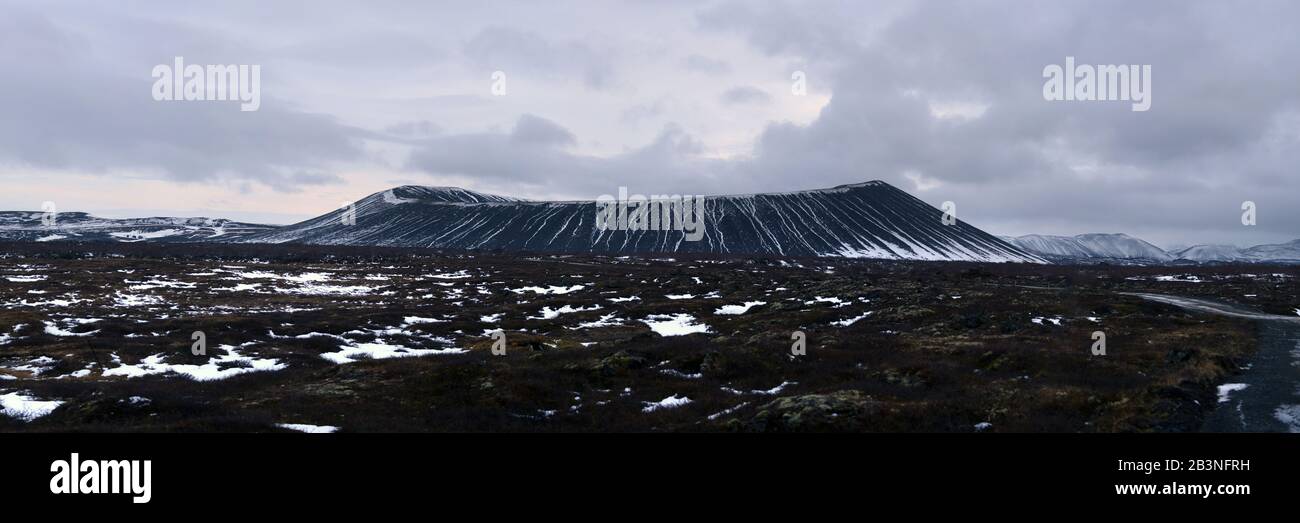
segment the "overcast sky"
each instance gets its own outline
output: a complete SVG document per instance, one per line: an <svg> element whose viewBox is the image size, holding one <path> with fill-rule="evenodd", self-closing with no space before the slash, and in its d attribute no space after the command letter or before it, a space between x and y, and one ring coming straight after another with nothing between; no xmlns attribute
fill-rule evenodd
<svg viewBox="0 0 1300 523"><path fill-rule="evenodd" d="M32 210L48 199L62 211L88 211L107 216L210 215L276 223L293 222L337 208L339 203L399 184L446 185L536 199L592 199L625 186L633 193L721 194L809 189L880 179L936 204L955 201L959 217L995 234L1127 232L1163 246L1214 243L1249 245L1300 238L1300 3L1287 1L869 2L692 2L680 1L416 2L357 1L88 2L0 2L0 209ZM152 69L179 56L188 64L255 64L261 67L260 110L241 113L237 102L155 102ZM1080 64L1151 65L1151 109L1133 112L1128 102L1046 101L1043 68L1068 56ZM1257 226L1241 226L1242 201L1257 205ZM494 95L494 71L505 72L505 95ZM793 93L793 73L805 74L806 94Z"/></svg>

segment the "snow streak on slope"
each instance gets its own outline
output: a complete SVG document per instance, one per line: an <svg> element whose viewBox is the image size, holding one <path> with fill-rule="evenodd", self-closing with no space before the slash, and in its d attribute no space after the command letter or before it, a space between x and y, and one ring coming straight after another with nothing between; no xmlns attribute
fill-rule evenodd
<svg viewBox="0 0 1300 523"><path fill-rule="evenodd" d="M404 235L386 240L377 237L387 233L396 233L420 225L420 220L403 219L400 223L386 224L383 220L392 217L416 218L426 210L440 208L444 205L479 204L521 202L522 200L475 192L453 187L431 187L407 185L372 194L354 203L351 209L342 208L312 219L237 241L263 243L299 242L303 243L408 246ZM348 211L355 213L356 225L344 225L343 218Z"/></svg>
<svg viewBox="0 0 1300 523"><path fill-rule="evenodd" d="M705 197L702 224L704 235L700 241L687 241L683 231L647 231L597 230L595 202L544 202L519 200L452 188L404 186L371 195L356 203L356 225L343 224L343 210L238 241L271 243L296 242L315 244L364 245L549 252L642 253L701 253L790 256L829 256L921 260L954 260L1043 263L1042 259L965 223L943 226L941 212L907 193L880 181L798 192Z"/></svg>

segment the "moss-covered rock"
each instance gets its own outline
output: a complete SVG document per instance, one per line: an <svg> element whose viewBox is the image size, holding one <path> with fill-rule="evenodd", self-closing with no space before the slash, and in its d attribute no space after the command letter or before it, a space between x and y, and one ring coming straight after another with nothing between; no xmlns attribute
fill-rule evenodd
<svg viewBox="0 0 1300 523"><path fill-rule="evenodd" d="M756 413L743 428L747 430L769 432L850 431L863 429L870 417L882 410L881 404L862 392L855 390L842 390L825 394L811 394L778 398L758 408Z"/></svg>

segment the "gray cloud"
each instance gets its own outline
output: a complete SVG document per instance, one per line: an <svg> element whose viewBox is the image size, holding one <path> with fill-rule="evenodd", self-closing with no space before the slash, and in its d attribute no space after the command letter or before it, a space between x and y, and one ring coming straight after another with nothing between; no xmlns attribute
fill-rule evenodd
<svg viewBox="0 0 1300 523"><path fill-rule="evenodd" d="M738 104L763 104L770 103L772 99L771 95L760 89L749 86L737 86L726 91L720 96L720 100L725 104L731 105Z"/></svg>
<svg viewBox="0 0 1300 523"><path fill-rule="evenodd" d="M379 68L425 67L445 61L448 53L423 36L388 29L384 30L367 30L355 33L349 32L320 35L274 49L275 55L283 60L296 60L326 67L349 70ZM384 49L383 53L376 53L375 49Z"/></svg>
<svg viewBox="0 0 1300 523"><path fill-rule="evenodd" d="M761 132L751 156L730 160L707 158L683 130L669 131L644 148L607 159L536 150L523 159L501 149L474 155L423 151L412 164L430 172L505 178L510 169L501 161L540 167L537 172L515 176L554 190L587 188L593 175L620 185L656 171L654 182L708 192L787 190L884 179L932 201L956 200L969 219L1014 233L1120 231L1149 235L1153 241L1226 241L1242 244L1297 236L1300 211L1288 203L1300 197L1300 182L1291 175L1300 147L1297 65L1287 57L1297 38L1274 21L1279 14L1263 7L1226 13L1209 4L1151 3L1136 7L1118 2L1092 6L1018 6L1019 16L1033 23L1008 23L1003 4L920 2L898 11L866 39L854 35L850 10L796 9L786 5L725 4L702 11L698 17L702 29L743 34L759 51L821 66L810 80L827 83L834 97L812 124L773 123ZM1151 64L1154 70L1153 109L1144 113L1130 111L1128 104L1047 102L1041 96L1043 66L1061 61L1072 55L1082 63ZM1254 230L1239 227L1240 203L1249 198L1271 213ZM771 94L745 87L729 90L722 99L729 103L762 101ZM502 142L479 135L476 147ZM1271 4L1267 7L1295 11L1289 4ZM654 106L642 105L629 110L641 114ZM1118 20L1111 13L1123 10L1130 15ZM1155 26L1138 20L1164 20Z"/></svg>
<svg viewBox="0 0 1300 523"><path fill-rule="evenodd" d="M237 102L156 102L150 96L152 65L171 62L169 53L152 63L138 60L111 62L94 59L97 37L64 27L31 10L2 6L0 33L9 45L0 45L0 68L7 78L0 82L0 98L6 100L5 116L0 119L0 159L32 166L89 171L131 170L153 172L174 180L193 181L221 178L255 180L275 188L336 181L332 175L301 175L328 168L331 163L356 160L363 157L356 131L327 115L296 111L282 100L264 95L260 111L242 112ZM263 76L264 93L271 90Z"/></svg>
<svg viewBox="0 0 1300 523"><path fill-rule="evenodd" d="M668 100L661 98L648 103L642 103L634 105L623 110L620 116L620 120L625 123L637 123L643 120L650 119L664 115L670 110L670 103Z"/></svg>
<svg viewBox="0 0 1300 523"><path fill-rule="evenodd" d="M763 52L771 54L789 54L818 59L832 59L859 51L863 32L870 27L872 18L882 11L887 11L895 2L882 2L873 7L861 2L847 0L802 3L790 2L759 3L736 1L724 2L701 10L697 13L696 24L703 29L738 33Z"/></svg>
<svg viewBox="0 0 1300 523"><path fill-rule="evenodd" d="M465 43L463 53L482 69L490 71L503 70L508 74L518 72L551 78L560 77L573 77L594 88L608 88L614 78L613 59L608 51L591 46L580 40L569 40L553 42L534 32L504 27L493 26L482 30Z"/></svg>
<svg viewBox="0 0 1300 523"><path fill-rule="evenodd" d="M525 145L556 146L572 145L576 143L576 138L571 132L552 121L530 114L525 114L519 118L511 134L512 139L514 143Z"/></svg>
<svg viewBox="0 0 1300 523"><path fill-rule="evenodd" d="M840 64L829 79L834 96L817 121L805 127L777 123L764 131L751 161L738 168L748 182L771 188L789 185L792 172L808 183L828 185L880 178L915 191L908 173L941 183L939 187L919 194L932 201L957 200L973 219L1035 231L1061 232L1120 231L1150 234L1153 240L1227 241L1240 243L1299 236L1300 209L1285 202L1300 198L1300 181L1292 175L1299 151L1300 67L1290 56L1300 41L1276 21L1298 14L1294 4L1272 3L1237 9L1188 2L1108 3L1087 6L1019 5L1016 23L1008 22L1002 4L922 2L892 21L870 44L856 50L833 32L802 43L805 29L818 23L781 7L717 21L726 30L745 31L762 50L810 59L834 53ZM1042 67L1073 55L1081 63L1152 64L1154 103L1149 112L1131 112L1127 104L1049 102L1041 99ZM1239 226L1240 205L1247 198L1276 213L1253 229ZM933 107L954 101L982 107L982 115L971 118L936 118ZM770 23L776 18L790 18L787 32Z"/></svg>
<svg viewBox="0 0 1300 523"><path fill-rule="evenodd" d="M433 122L426 120L414 120L412 121L405 121L390 125L384 129L387 133L402 137L416 138L428 137L442 133L442 128Z"/></svg>
<svg viewBox="0 0 1300 523"><path fill-rule="evenodd" d="M723 74L731 72L732 68L728 62L703 56L698 54L691 54L682 60L682 64L687 70L709 74Z"/></svg>
<svg viewBox="0 0 1300 523"><path fill-rule="evenodd" d="M538 193L547 193L582 199L590 199L616 191L620 185L648 192L661 191L682 194L695 194L723 187L720 174L728 170L726 161L703 159L704 145L676 126L668 125L649 144L609 158L565 152L563 140L545 140L521 145L514 134L491 133L449 136L431 140L411 155L409 168L440 176L468 176L480 181L487 188L505 189L516 194L523 190ZM524 117L519 122L543 119Z"/></svg>

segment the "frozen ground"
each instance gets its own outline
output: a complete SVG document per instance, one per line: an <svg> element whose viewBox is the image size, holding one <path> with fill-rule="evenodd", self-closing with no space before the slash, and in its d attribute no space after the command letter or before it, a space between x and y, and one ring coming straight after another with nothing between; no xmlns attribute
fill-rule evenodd
<svg viewBox="0 0 1300 523"><path fill-rule="evenodd" d="M209 431L365 431L418 430L596 431L600 430L1069 431L1197 430L1211 413L1264 390L1247 382L1258 335L1253 314L1297 316L1297 269L1223 266L1175 273L1166 268L874 262L856 260L464 255L401 250L282 246L75 245L50 243L11 245L0 258L0 430ZM1208 299L1252 313L1227 315L1129 293ZM1278 424L1297 419L1296 402L1277 402L1266 414ZM1089 350L1098 329L1107 333L1107 356L1093 356ZM506 355L493 355L493 331L505 332ZM196 331L204 334L206 354L193 355ZM796 333L803 335L804 353L795 355Z"/></svg>

